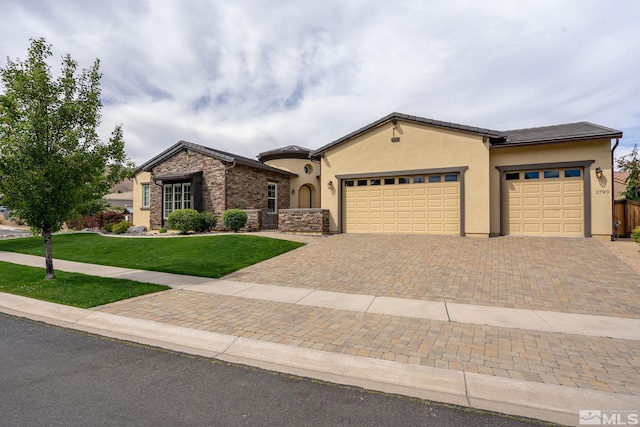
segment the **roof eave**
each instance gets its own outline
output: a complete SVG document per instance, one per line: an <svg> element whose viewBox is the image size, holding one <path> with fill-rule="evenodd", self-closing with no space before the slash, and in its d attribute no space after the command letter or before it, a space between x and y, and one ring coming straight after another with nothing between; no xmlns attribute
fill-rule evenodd
<svg viewBox="0 0 640 427"><path fill-rule="evenodd" d="M553 138L549 139L537 140L522 141L511 143L507 142L495 145L491 145L490 149L491 148L497 148L514 147L521 146L540 145L553 143L572 142L589 141L606 139L621 138L622 136L622 132L604 135L598 135L584 136L565 138Z"/></svg>

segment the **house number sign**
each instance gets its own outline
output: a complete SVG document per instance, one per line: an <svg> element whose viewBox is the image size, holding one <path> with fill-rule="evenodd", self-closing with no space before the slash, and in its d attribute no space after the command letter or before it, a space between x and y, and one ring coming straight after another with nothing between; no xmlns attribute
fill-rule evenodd
<svg viewBox="0 0 640 427"><path fill-rule="evenodd" d="M595 193L598 194L610 194L610 190L596 190Z"/></svg>

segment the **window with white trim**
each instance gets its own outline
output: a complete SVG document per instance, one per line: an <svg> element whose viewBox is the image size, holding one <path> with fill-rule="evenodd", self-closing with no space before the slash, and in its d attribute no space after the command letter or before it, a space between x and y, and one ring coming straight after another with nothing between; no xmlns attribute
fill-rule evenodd
<svg viewBox="0 0 640 427"><path fill-rule="evenodd" d="M150 206L150 185L148 184L143 184L142 187L142 208L149 208Z"/></svg>
<svg viewBox="0 0 640 427"><path fill-rule="evenodd" d="M267 205L267 211L269 214L273 214L277 213L277 185L275 184L270 183L268 184Z"/></svg>
<svg viewBox="0 0 640 427"><path fill-rule="evenodd" d="M189 209L192 207L191 194L191 182L165 184L163 187L164 196L163 217L168 218L169 214L175 210L182 209Z"/></svg>

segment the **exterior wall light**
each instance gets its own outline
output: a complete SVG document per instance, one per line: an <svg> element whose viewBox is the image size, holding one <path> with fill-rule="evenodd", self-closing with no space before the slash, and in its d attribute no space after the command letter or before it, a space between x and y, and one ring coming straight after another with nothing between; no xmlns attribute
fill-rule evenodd
<svg viewBox="0 0 640 427"><path fill-rule="evenodd" d="M596 172L596 176L598 179L602 178L603 174L603 172L601 168L599 167L597 167L595 171Z"/></svg>
<svg viewBox="0 0 640 427"><path fill-rule="evenodd" d="M327 188L330 189L333 187L333 183L330 179L327 184Z"/></svg>

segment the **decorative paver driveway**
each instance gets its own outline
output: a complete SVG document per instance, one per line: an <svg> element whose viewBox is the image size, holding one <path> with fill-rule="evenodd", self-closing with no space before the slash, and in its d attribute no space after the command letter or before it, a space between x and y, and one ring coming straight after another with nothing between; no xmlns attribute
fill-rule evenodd
<svg viewBox="0 0 640 427"><path fill-rule="evenodd" d="M636 318L640 318L640 277L596 239L568 238L507 237L480 239L445 236L341 234L328 237L311 239L309 244L294 251L241 270L225 277L230 280L333 291L337 292L528 309L532 309Z"/></svg>

